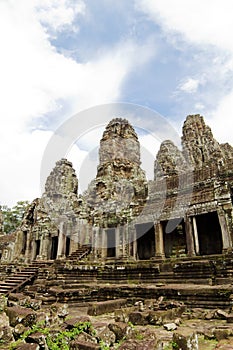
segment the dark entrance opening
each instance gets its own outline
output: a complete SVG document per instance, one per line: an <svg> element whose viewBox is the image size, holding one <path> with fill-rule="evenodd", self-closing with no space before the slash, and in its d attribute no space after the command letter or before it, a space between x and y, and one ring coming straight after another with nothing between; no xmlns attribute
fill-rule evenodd
<svg viewBox="0 0 233 350"><path fill-rule="evenodd" d="M186 237L184 221L181 217L176 219L170 219L172 220L162 222L163 229L164 249L165 256L166 258L175 257L183 257L187 254Z"/></svg>
<svg viewBox="0 0 233 350"><path fill-rule="evenodd" d="M210 213L209 213L198 215L196 217L197 228L199 244L200 255L222 254L222 239L221 228L220 226L218 217L217 212L212 212Z"/></svg>
<svg viewBox="0 0 233 350"><path fill-rule="evenodd" d="M36 246L35 253L35 258L39 255L40 251L40 240L36 240L35 242Z"/></svg>
<svg viewBox="0 0 233 350"><path fill-rule="evenodd" d="M57 258L58 242L58 236L56 236L52 237L51 251L50 258L50 259L55 260Z"/></svg>
<svg viewBox="0 0 233 350"><path fill-rule="evenodd" d="M22 244L22 248L21 253L24 254L25 254L26 250L27 238L27 231L23 231Z"/></svg>
<svg viewBox="0 0 233 350"><path fill-rule="evenodd" d="M111 229L107 229L107 257L115 257L116 255L116 232L114 228L109 228Z"/></svg>
<svg viewBox="0 0 233 350"><path fill-rule="evenodd" d="M65 255L66 257L69 256L70 252L70 237L66 236L66 248Z"/></svg>
<svg viewBox="0 0 233 350"><path fill-rule="evenodd" d="M136 230L137 248L137 255L138 259L143 260L147 260L155 256L155 234L153 221L148 223L138 224L135 225Z"/></svg>

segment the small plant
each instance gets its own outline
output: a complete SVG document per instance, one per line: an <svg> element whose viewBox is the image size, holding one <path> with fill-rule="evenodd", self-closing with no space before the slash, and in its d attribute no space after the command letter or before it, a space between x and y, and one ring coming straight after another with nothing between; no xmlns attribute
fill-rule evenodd
<svg viewBox="0 0 233 350"><path fill-rule="evenodd" d="M101 348L101 350L108 350L111 348L107 345L106 344L103 340L100 340L99 344Z"/></svg>
<svg viewBox="0 0 233 350"><path fill-rule="evenodd" d="M170 342L169 344L164 346L163 349L164 350L172 350L172 345Z"/></svg>
<svg viewBox="0 0 233 350"><path fill-rule="evenodd" d="M173 341L171 342L172 348L173 349L178 349L179 347L177 343Z"/></svg>
<svg viewBox="0 0 233 350"><path fill-rule="evenodd" d="M76 324L73 329L69 330L59 331L58 330L56 334L52 334L50 329L45 327L44 326L45 322L41 322L31 327L32 328L24 332L17 341L11 344L10 349L11 350L15 350L18 345L30 335L34 333L39 332L45 335L46 342L49 350L69 350L69 342L74 339L75 339L76 336L84 331L91 331L92 333L92 326L90 322L85 322ZM109 348L103 348L103 350L107 350Z"/></svg>
<svg viewBox="0 0 233 350"><path fill-rule="evenodd" d="M129 321L128 324L129 327L133 329L135 328L135 327L132 322Z"/></svg>
<svg viewBox="0 0 233 350"><path fill-rule="evenodd" d="M138 340L143 340L144 338L143 334L139 333L141 332L136 331L135 338Z"/></svg>

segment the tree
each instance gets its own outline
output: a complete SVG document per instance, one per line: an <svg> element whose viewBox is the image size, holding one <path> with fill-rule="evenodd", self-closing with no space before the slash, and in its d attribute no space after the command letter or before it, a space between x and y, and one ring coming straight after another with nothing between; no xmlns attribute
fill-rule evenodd
<svg viewBox="0 0 233 350"><path fill-rule="evenodd" d="M16 230L17 228L20 224L22 220L24 214L29 205L29 201L18 201L16 205L14 207L10 208L8 206L4 205L0 208L3 216L3 229L6 234L10 233Z"/></svg>

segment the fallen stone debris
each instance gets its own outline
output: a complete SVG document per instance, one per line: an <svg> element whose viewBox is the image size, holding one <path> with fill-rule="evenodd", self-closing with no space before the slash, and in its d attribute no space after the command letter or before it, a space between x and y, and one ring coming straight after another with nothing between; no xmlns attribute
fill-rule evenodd
<svg viewBox="0 0 233 350"><path fill-rule="evenodd" d="M34 304L29 297L22 299L19 294L10 294L8 298L2 297L1 302L2 306L0 314L0 349L36 349L40 350L67 349L99 350L116 349L124 350L131 349L138 349L158 350L162 349L171 350L177 349L186 350L232 349L233 339L233 323L229 322L232 318L232 310L213 310L189 309L184 304L165 300L161 304L161 297L157 300L138 300L132 304L129 300L111 300L91 304L85 303L78 305L71 305L55 303L48 307L39 303L35 311ZM95 310L98 304L97 310L103 310L97 314L89 311ZM208 318L211 312L212 320ZM11 305L14 300L14 306Z"/></svg>

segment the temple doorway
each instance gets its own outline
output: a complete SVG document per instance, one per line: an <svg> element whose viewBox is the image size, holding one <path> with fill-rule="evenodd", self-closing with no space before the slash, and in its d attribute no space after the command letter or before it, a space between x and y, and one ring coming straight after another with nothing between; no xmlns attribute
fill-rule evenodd
<svg viewBox="0 0 233 350"><path fill-rule="evenodd" d="M55 260L57 258L58 242L58 236L54 236L55 237L52 237L51 251L50 258L51 260Z"/></svg>
<svg viewBox="0 0 233 350"><path fill-rule="evenodd" d="M202 214L195 217L196 218L198 238L200 255L222 254L222 235L218 217L217 212L212 212L210 213Z"/></svg>
<svg viewBox="0 0 233 350"><path fill-rule="evenodd" d="M107 237L107 257L115 257L116 255L116 232L115 228L109 228L111 229L107 229L106 233Z"/></svg>
<svg viewBox="0 0 233 350"><path fill-rule="evenodd" d="M168 221L163 221L162 224L163 229L164 249L165 256L166 258L175 257L183 257L187 254L186 237L184 221L181 217L176 219L172 219Z"/></svg>
<svg viewBox="0 0 233 350"><path fill-rule="evenodd" d="M153 221L148 223L138 224L135 225L136 231L137 253L137 258L140 260L147 260L155 256L155 234Z"/></svg>
<svg viewBox="0 0 233 350"><path fill-rule="evenodd" d="M40 253L40 242L41 244L40 240L35 240L35 254L34 259L36 259L36 258Z"/></svg>
<svg viewBox="0 0 233 350"><path fill-rule="evenodd" d="M66 257L69 256L70 252L70 237L68 236L66 236L66 248L65 255Z"/></svg>

